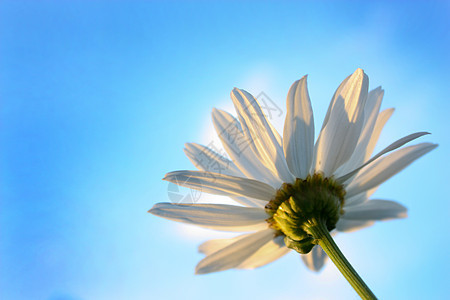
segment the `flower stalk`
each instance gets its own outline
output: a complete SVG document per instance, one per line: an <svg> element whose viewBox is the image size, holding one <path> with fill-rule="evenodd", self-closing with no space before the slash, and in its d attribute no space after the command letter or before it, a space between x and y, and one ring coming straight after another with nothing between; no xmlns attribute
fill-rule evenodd
<svg viewBox="0 0 450 300"><path fill-rule="evenodd" d="M377 299L375 295L365 283L348 261L338 247L331 236L325 225L324 221L318 221L313 225L308 228L309 233L312 234L318 243L330 258L342 274L362 299Z"/></svg>

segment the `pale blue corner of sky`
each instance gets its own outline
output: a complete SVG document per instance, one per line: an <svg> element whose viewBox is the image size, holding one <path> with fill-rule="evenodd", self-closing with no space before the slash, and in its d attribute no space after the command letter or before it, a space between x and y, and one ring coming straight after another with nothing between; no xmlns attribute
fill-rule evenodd
<svg viewBox="0 0 450 300"><path fill-rule="evenodd" d="M0 6L0 121L1 172L0 211L0 298L68 300L97 299L356 299L354 292L331 263L319 274L311 273L293 253L265 267L251 271L234 270L202 276L194 276L195 265L202 257L195 248L205 239L204 233L185 236L180 226L146 213L155 203L168 201L167 184L160 179L169 171L194 168L182 152L184 142L208 143L211 108L227 106L231 89L236 86L257 94L263 90L284 112L287 91L293 82L306 74L318 129L334 90L345 77L361 66L369 76L371 88L382 85L386 92L382 108L397 108L380 139L381 147L407 134L418 131L432 132L419 140L438 143L439 147L385 184L374 194L378 198L397 200L409 208L408 219L384 222L358 232L338 235L337 242L380 299L445 299L450 293L448 171L449 167L450 5L447 1L321 2L95 1L1 1ZM220 236L210 231L209 238Z"/></svg>

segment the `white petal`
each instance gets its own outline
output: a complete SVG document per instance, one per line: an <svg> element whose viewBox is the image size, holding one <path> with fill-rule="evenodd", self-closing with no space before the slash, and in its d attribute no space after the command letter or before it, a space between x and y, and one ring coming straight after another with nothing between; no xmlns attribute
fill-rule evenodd
<svg viewBox="0 0 450 300"><path fill-rule="evenodd" d="M209 148L199 144L193 143L186 143L186 147L184 151L186 155L190 160L199 170L213 172L227 175L243 177L244 176L241 171L237 168L233 162L225 157ZM265 207L265 202L255 199L243 197L233 197L231 198L240 204L245 206L256 207Z"/></svg>
<svg viewBox="0 0 450 300"><path fill-rule="evenodd" d="M259 157L261 163L275 174L284 182L293 182L295 178L290 172L288 168L282 147L279 142L281 140L278 134L268 122L257 101L252 95L245 91L235 88L230 94L237 112L244 134L247 138L251 138L252 142L250 146L255 154Z"/></svg>
<svg viewBox="0 0 450 300"><path fill-rule="evenodd" d="M329 117L326 125L321 132L316 143L313 167L315 171L323 172L326 177L333 175L337 168L347 161L351 156L357 144L362 128L364 121L364 108L367 97L368 89L368 76L359 68L348 80L346 83L336 95L336 100L329 114Z"/></svg>
<svg viewBox="0 0 450 300"><path fill-rule="evenodd" d="M281 257L290 252L290 249L285 246L284 241L284 236L278 236L268 242L238 266L235 268L244 269L253 269L267 264ZM201 244L198 249L200 252L206 255L209 255L222 249L243 238L249 236L249 234L245 234L234 238L228 239L221 239L209 240Z"/></svg>
<svg viewBox="0 0 450 300"><path fill-rule="evenodd" d="M338 182L343 183L350 179L353 176L360 170L374 161L383 155L394 150L399 148L405 144L424 135L428 134L430 133L424 132L417 132L419 133L414 133L404 137L396 141L388 146L362 165L354 170L338 178L337 179Z"/></svg>
<svg viewBox="0 0 450 300"><path fill-rule="evenodd" d="M348 220L341 217L336 225L336 230L340 231L341 232L351 232L359 230L373 225L376 222L369 220Z"/></svg>
<svg viewBox="0 0 450 300"><path fill-rule="evenodd" d="M373 127L377 119L382 101L384 94L384 90L379 86L369 92L367 100L364 109L364 119L365 117L364 126L364 130L366 130L369 134L373 129Z"/></svg>
<svg viewBox="0 0 450 300"><path fill-rule="evenodd" d="M186 143L184 151L186 155L194 165L197 168L202 171L206 171L228 175L237 176L242 176L243 175L235 165L232 161L208 147L195 143Z"/></svg>
<svg viewBox="0 0 450 300"><path fill-rule="evenodd" d="M402 148L386 156L379 159L373 163L367 166L359 172L357 176L353 179L346 189L346 196L349 198L360 193L371 189L379 185L403 169L415 160L437 147L437 144L426 143L422 143L417 145Z"/></svg>
<svg viewBox="0 0 450 300"><path fill-rule="evenodd" d="M346 198L344 204L344 208L360 204L368 200L368 192L364 192L366 193L361 193L349 198Z"/></svg>
<svg viewBox="0 0 450 300"><path fill-rule="evenodd" d="M331 112L332 111L335 104L341 93L341 92L350 78L351 78L353 74L347 76L341 83L337 89L334 94L327 110L327 112L323 122L322 125L321 131L324 129L328 122Z"/></svg>
<svg viewBox="0 0 450 300"><path fill-rule="evenodd" d="M360 193L351 197L347 198L345 198L344 207L344 209L350 207L357 205L359 205L367 201L369 201L370 196L378 189L378 186L362 193Z"/></svg>
<svg viewBox="0 0 450 300"><path fill-rule="evenodd" d="M352 206L344 209L345 213L342 217L347 220L385 220L399 218L403 218L407 217L407 208L400 204L396 202L387 200L370 200L358 205Z"/></svg>
<svg viewBox="0 0 450 300"><path fill-rule="evenodd" d="M267 222L264 220L268 217L263 209L220 204L184 204L162 203L158 203L148 212L160 217L175 221L213 229L229 231L243 231L258 230L267 228Z"/></svg>
<svg viewBox="0 0 450 300"><path fill-rule="evenodd" d="M313 154L314 142L314 124L313 113L307 88L307 75L292 84L287 97L287 111L283 135L283 144L287 163L292 174L299 178L306 178L310 169Z"/></svg>
<svg viewBox="0 0 450 300"><path fill-rule="evenodd" d="M318 245L317 245L307 254L301 255L301 257L306 266L311 270L316 272L320 270L324 265L328 257L322 248Z"/></svg>
<svg viewBox="0 0 450 300"><path fill-rule="evenodd" d="M271 229L266 229L247 236L244 238L240 239L226 247L206 257L201 261L199 263L196 268L196 274L203 274L220 271L238 267L244 261L251 256L268 242L274 238L274 231Z"/></svg>
<svg viewBox="0 0 450 300"><path fill-rule="evenodd" d="M372 154L377 143L380 135L387 121L389 120L393 113L395 109L394 108L390 108L384 110L379 113L372 133L369 143L367 146L364 161L368 160Z"/></svg>
<svg viewBox="0 0 450 300"><path fill-rule="evenodd" d="M213 194L229 196L240 196L253 198L268 201L272 199L276 192L274 188L269 185L255 180L203 171L190 171L184 170L182 171L176 171L166 174L163 180L169 181L178 185L195 189Z"/></svg>
<svg viewBox="0 0 450 300"><path fill-rule="evenodd" d="M253 143L251 139L244 136L239 121L225 111L217 109L213 109L212 117L214 126L223 145L228 154L242 173L249 178L268 183L275 188L279 188L283 182L268 169L262 165L256 154L252 150L250 146Z"/></svg>
<svg viewBox="0 0 450 300"><path fill-rule="evenodd" d="M364 163L366 151L372 136L373 131L376 123L384 92L380 87L370 91L364 109L364 125L356 147L350 159L344 164L336 171L335 176L343 175L362 165Z"/></svg>
<svg viewBox="0 0 450 300"><path fill-rule="evenodd" d="M233 200L245 206L250 207L255 207L264 208L267 203L266 201L260 201L262 200L246 197L231 197Z"/></svg>
<svg viewBox="0 0 450 300"><path fill-rule="evenodd" d="M198 251L203 254L207 256L224 248L230 245L238 240L248 236L251 234L245 234L233 238L221 239L217 239L209 240L203 243L198 247Z"/></svg>
<svg viewBox="0 0 450 300"><path fill-rule="evenodd" d="M252 269L260 267L268 264L280 258L289 252L291 250L285 246L284 241L284 236L278 236L268 242L238 266L237 268L242 269Z"/></svg>

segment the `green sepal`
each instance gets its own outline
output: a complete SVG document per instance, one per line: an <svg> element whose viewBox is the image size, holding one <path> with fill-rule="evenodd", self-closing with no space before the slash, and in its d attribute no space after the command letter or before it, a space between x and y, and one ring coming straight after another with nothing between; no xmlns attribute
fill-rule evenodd
<svg viewBox="0 0 450 300"><path fill-rule="evenodd" d="M285 236L284 240L286 247L287 247L294 250L298 252L298 253L305 254L309 253L315 245L315 239L311 237L308 237L300 241L296 241L287 236Z"/></svg>
<svg viewBox="0 0 450 300"><path fill-rule="evenodd" d="M267 221L270 227L279 233L286 236L285 240L286 246L299 252L304 254L309 252L317 242L313 237L311 227L315 227L318 224L324 224L328 231L333 230L342 213L342 209L344 202L345 191L343 186L335 181L331 178L325 178L320 174L315 174L303 179L297 178L294 183L284 183L278 191L275 196L265 207L269 217Z"/></svg>
<svg viewBox="0 0 450 300"><path fill-rule="evenodd" d="M281 204L278 208L276 212L273 217L277 224L279 228L285 235L290 237L291 240L300 241L308 237L308 233L303 230L303 226L301 226L306 220L303 218L299 208L296 203L292 197Z"/></svg>

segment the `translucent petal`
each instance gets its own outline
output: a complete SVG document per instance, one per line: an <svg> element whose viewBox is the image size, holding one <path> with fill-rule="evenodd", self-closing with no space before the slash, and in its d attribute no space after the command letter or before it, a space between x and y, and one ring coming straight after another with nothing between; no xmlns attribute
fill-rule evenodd
<svg viewBox="0 0 450 300"><path fill-rule="evenodd" d="M426 143L422 143L417 145L402 148L386 156L381 158L362 169L346 188L346 196L350 198L350 197L369 190L379 185L394 175L402 170L414 161L438 146L436 144Z"/></svg>
<svg viewBox="0 0 450 300"><path fill-rule="evenodd" d="M261 163L275 174L284 182L294 182L294 177L290 172L288 168L282 147L280 144L281 139L278 134L268 122L257 101L252 95L245 91L235 88L231 93L231 97L233 101L245 136L251 140L250 146L255 154L259 157Z"/></svg>
<svg viewBox="0 0 450 300"><path fill-rule="evenodd" d="M344 204L344 208L360 204L368 200L367 192L363 193L361 193L349 198L346 198Z"/></svg>
<svg viewBox="0 0 450 300"><path fill-rule="evenodd" d="M373 225L375 222L371 220L349 220L342 218L341 217L336 225L336 230L342 232L351 232L359 230Z"/></svg>
<svg viewBox="0 0 450 300"><path fill-rule="evenodd" d="M281 186L282 182L273 172L262 165L257 155L253 151L250 146L252 142L251 138L246 137L243 133L239 121L225 111L217 109L213 109L212 117L213 119L213 123L224 148L232 160L239 169L246 177L268 183L274 188L278 188Z"/></svg>
<svg viewBox="0 0 450 300"><path fill-rule="evenodd" d="M322 269L328 257L321 247L317 245L307 254L301 255L301 257L306 266L311 270L316 272Z"/></svg>
<svg viewBox="0 0 450 300"><path fill-rule="evenodd" d="M274 238L274 231L271 229L266 229L249 235L244 238L240 239L224 248L209 255L199 262L196 268L196 274L203 274L225 270L238 267L242 263L249 258L263 246Z"/></svg>
<svg viewBox="0 0 450 300"><path fill-rule="evenodd" d="M162 203L157 203L149 212L154 215L175 221L199 226L218 230L231 231L244 231L259 230L267 228L267 224L265 221L267 215L263 209L220 204L184 204Z"/></svg>
<svg viewBox="0 0 450 300"><path fill-rule="evenodd" d="M340 96L341 92L350 78L351 78L353 74L351 74L344 79L336 90L334 94L327 110L327 112L323 122L322 125L321 131L324 129L327 124L332 110L337 100Z"/></svg>
<svg viewBox="0 0 450 300"><path fill-rule="evenodd" d="M241 171L237 168L233 162L225 157L209 148L199 144L193 143L186 143L184 151L186 155L190 160L199 170L219 173L227 175L243 177L244 176ZM232 199L239 203L245 206L256 207L264 207L265 203L259 200L250 198L242 197L232 197Z"/></svg>
<svg viewBox="0 0 450 300"><path fill-rule="evenodd" d="M203 254L207 256L224 248L230 245L238 240L248 236L251 234L245 234L233 238L219 239L217 239L209 240L203 243L198 247L198 251Z"/></svg>
<svg viewBox="0 0 450 300"><path fill-rule="evenodd" d="M184 151L186 155L194 165L197 168L202 171L214 172L227 175L238 176L242 177L242 173L235 165L232 161L208 147L195 143L186 143Z"/></svg>
<svg viewBox="0 0 450 300"><path fill-rule="evenodd" d="M385 148L370 159L364 163L364 164L352 171L338 178L337 179L338 182L344 183L347 181L358 172L366 166L370 164L376 160L383 155L394 150L399 148L407 143L424 135L428 134L430 133L424 132L417 132L419 133L414 133L404 137L396 141Z"/></svg>
<svg viewBox="0 0 450 300"><path fill-rule="evenodd" d="M292 174L299 178L306 178L310 169L313 154L314 142L314 124L313 113L307 88L307 75L292 84L287 97L287 111L283 135L284 150L287 163Z"/></svg>
<svg viewBox="0 0 450 300"><path fill-rule="evenodd" d="M365 156L376 122L384 93L385 92L379 87L371 91L370 90L364 109L364 119L365 119L362 131L355 149L350 159L345 163L336 171L335 176L343 175L362 165L365 160Z"/></svg>
<svg viewBox="0 0 450 300"><path fill-rule="evenodd" d="M313 167L315 171L323 172L326 177L330 176L344 163L350 158L357 144L362 128L364 121L364 108L367 97L368 89L368 78L360 68L348 79L346 83L336 95L336 99L330 112L327 123L319 135L315 148Z"/></svg>
<svg viewBox="0 0 450 300"><path fill-rule="evenodd" d="M283 236L278 236L268 242L244 261L238 266L235 268L244 269L253 269L267 264L281 257L290 252L290 249L285 246ZM220 239L210 240L205 242L199 246L199 252L200 252L206 255L209 255L222 249L243 238L244 238L250 235L246 234L234 238L228 239Z"/></svg>
<svg viewBox="0 0 450 300"><path fill-rule="evenodd" d="M192 171L185 170L181 171L176 171L166 174L163 180L169 181L178 185L195 189L203 192L220 195L231 196L240 196L253 198L268 201L272 199L276 191L270 185L255 180L239 177L232 176L209 172L199 171Z"/></svg>
<svg viewBox="0 0 450 300"><path fill-rule="evenodd" d="M238 266L237 268L242 269L252 269L260 267L268 264L280 258L286 254L290 252L290 249L285 246L284 241L284 236L278 236L268 242Z"/></svg>
<svg viewBox="0 0 450 300"><path fill-rule="evenodd" d="M380 135L385 125L392 115L395 110L394 108L390 108L384 110L379 113L372 133L369 143L367 146L364 161L366 161L371 157Z"/></svg>
<svg viewBox="0 0 450 300"><path fill-rule="evenodd" d="M358 205L352 206L345 209L345 214L341 217L347 220L386 220L390 219L403 218L407 217L407 208L400 204L396 202L387 200L370 200Z"/></svg>

